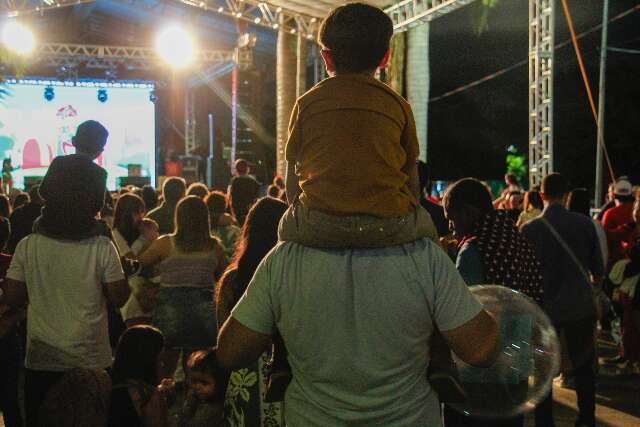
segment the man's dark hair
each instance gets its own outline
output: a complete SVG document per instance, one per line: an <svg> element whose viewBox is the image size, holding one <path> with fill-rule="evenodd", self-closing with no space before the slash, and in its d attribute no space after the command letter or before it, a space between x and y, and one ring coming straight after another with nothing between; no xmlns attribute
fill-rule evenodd
<svg viewBox="0 0 640 427"><path fill-rule="evenodd" d="M391 20L381 9L362 3L351 3L332 10L322 23L319 30L318 41L322 48L328 51L332 59L337 73L356 73L375 70L378 66L389 48L390 40L393 34L393 24Z"/></svg>
<svg viewBox="0 0 640 427"><path fill-rule="evenodd" d="M158 195L154 187L150 185L144 185L141 191L141 196L145 204L147 211L149 211L157 207L158 201Z"/></svg>
<svg viewBox="0 0 640 427"><path fill-rule="evenodd" d="M248 173L249 167L248 162L244 159L237 159L234 165L234 168L238 175L244 175Z"/></svg>
<svg viewBox="0 0 640 427"><path fill-rule="evenodd" d="M590 210L590 197L587 188L576 188L570 192L568 202L568 209L573 212L579 213L584 215L589 216Z"/></svg>
<svg viewBox="0 0 640 427"><path fill-rule="evenodd" d="M186 191L186 184L184 179L179 177L170 177L164 182L163 187L163 194L165 202L170 205L177 205L181 198L185 197Z"/></svg>
<svg viewBox="0 0 640 427"><path fill-rule="evenodd" d="M11 230L10 223L8 218L0 217L0 252L3 252L9 239L11 234Z"/></svg>
<svg viewBox="0 0 640 427"><path fill-rule="evenodd" d="M509 173L511 174L506 174L506 180L511 184L515 185L519 185L519 181L518 177L514 174L513 174Z"/></svg>
<svg viewBox="0 0 640 427"><path fill-rule="evenodd" d="M193 195L198 197L204 200L207 195L209 194L209 190L207 186L204 184L200 182L197 182L190 184L187 190L187 195L189 196Z"/></svg>
<svg viewBox="0 0 640 427"><path fill-rule="evenodd" d="M562 198L568 191L568 185L566 180L561 174L557 173L553 173L548 175L543 179L542 184L541 191L544 195L546 199L553 199Z"/></svg>
<svg viewBox="0 0 640 427"><path fill-rule="evenodd" d="M483 214L493 211L493 207L491 193L484 183L474 178L464 178L451 185L446 191L444 196L443 203L445 210L452 212L458 212L472 208L479 214Z"/></svg>
<svg viewBox="0 0 640 427"><path fill-rule="evenodd" d="M40 195L39 190L40 186L41 185L37 184L31 187L28 192L31 202L35 203L39 203L43 202L42 198Z"/></svg>
<svg viewBox="0 0 640 427"><path fill-rule="evenodd" d="M88 120L79 125L73 138L73 144L76 148L78 150L89 153L97 153L102 152L109 134L106 128L99 122L92 120Z"/></svg>

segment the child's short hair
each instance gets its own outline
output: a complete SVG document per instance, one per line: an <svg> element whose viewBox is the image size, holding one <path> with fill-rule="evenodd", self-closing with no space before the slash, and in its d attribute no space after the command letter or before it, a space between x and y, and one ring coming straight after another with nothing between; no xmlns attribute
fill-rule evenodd
<svg viewBox="0 0 640 427"><path fill-rule="evenodd" d="M217 348L210 348L212 349L197 351L191 354L187 362L187 367L189 372L198 372L210 375L214 378L216 384L216 388L214 400L223 400L225 396L229 375L226 370L224 370L217 360Z"/></svg>
<svg viewBox="0 0 640 427"><path fill-rule="evenodd" d="M325 50L329 51L337 73L356 73L375 70L378 66L389 48L390 40L393 34L393 24L391 20L381 9L362 3L351 3L334 9L323 21L319 29L318 42Z"/></svg>

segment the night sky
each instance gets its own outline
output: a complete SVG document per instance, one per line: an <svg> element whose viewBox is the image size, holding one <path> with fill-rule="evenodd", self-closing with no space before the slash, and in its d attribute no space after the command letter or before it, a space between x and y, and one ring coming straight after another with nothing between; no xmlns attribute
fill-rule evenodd
<svg viewBox="0 0 640 427"><path fill-rule="evenodd" d="M503 75L458 94L430 103L428 153L432 178L447 180L470 176L486 179L500 179L505 170L506 146L515 145L522 154L528 151L528 67L527 63ZM528 47L528 1L502 0L488 15L488 29L478 34L478 28L482 11L482 2L477 2L433 22L431 28L431 99L526 59ZM555 51L554 112L554 131L555 169L568 177L572 186L594 187L595 167L596 128L580 75L573 47L568 44ZM637 77L640 71L640 55L608 52L605 136L616 175L632 174L636 183L640 183L640 86ZM609 46L640 50L640 9L609 25ZM602 0L568 0L578 34L600 24L602 17ZM599 68L600 30L579 40L597 106ZM556 4L555 40L557 44L570 38L560 0ZM610 19L638 4L638 0L615 0L610 4Z"/></svg>

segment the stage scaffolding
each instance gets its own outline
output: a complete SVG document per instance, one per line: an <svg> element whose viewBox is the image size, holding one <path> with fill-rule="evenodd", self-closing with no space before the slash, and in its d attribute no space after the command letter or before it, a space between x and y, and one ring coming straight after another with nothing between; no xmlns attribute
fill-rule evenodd
<svg viewBox="0 0 640 427"><path fill-rule="evenodd" d="M543 177L553 171L553 57L554 35L554 0L529 0L529 178L531 186L539 184ZM330 8L347 2L338 0L302 1L298 0L175 0L192 7L225 15L243 21L278 31L278 37L282 39L286 35L298 35L296 42L301 45L304 39L314 40L321 19ZM129 67L147 67L156 54L149 48L114 47L65 44L45 44L40 49L40 56L51 65L68 65L84 61L91 67L109 68L123 59ZM385 8L385 12L392 18L395 31L402 31L452 12L475 0L400 0ZM0 13L8 18L91 2L93 0L2 0L0 4ZM203 62L229 62L233 57L233 52L204 51L199 53L199 59ZM194 111L191 90L187 90L186 101L186 135L190 137L195 131ZM276 152L282 152L287 130L285 126L278 126L278 134L276 138ZM295 90L277 91L293 97L300 91ZM284 162L278 161L278 174L284 174ZM293 105L294 99L278 100L284 105ZM288 112L278 108L278 115L286 115L288 121ZM187 147L191 147L195 141L188 137ZM278 79L278 85L291 83ZM304 67L296 66L297 75ZM296 75L295 83L300 81L300 76ZM278 122L284 122L286 118L278 118Z"/></svg>

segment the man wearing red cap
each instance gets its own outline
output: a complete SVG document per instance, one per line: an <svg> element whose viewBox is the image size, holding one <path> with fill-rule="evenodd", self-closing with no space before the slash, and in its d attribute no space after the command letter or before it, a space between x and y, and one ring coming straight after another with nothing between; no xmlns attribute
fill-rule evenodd
<svg viewBox="0 0 640 427"><path fill-rule="evenodd" d="M630 237L628 224L633 222L632 214L634 201L633 188L629 180L625 177L621 177L616 181L614 189L615 207L610 209L604 214L602 222L607 235L609 251L608 270L619 260L624 258L625 251L630 242L626 241Z"/></svg>

